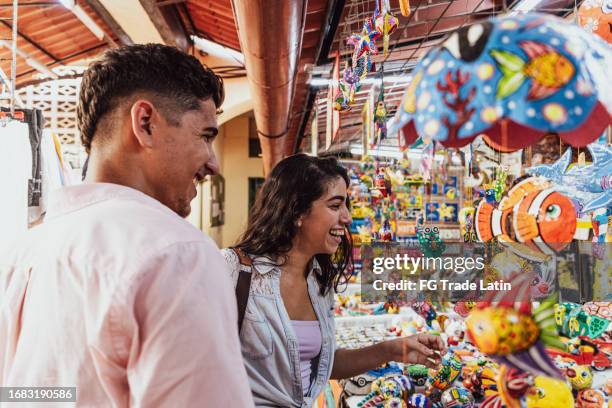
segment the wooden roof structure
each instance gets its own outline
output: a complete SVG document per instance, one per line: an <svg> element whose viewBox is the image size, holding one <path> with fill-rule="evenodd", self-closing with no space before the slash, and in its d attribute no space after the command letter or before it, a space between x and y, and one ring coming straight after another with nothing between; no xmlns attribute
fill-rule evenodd
<svg viewBox="0 0 612 408"><path fill-rule="evenodd" d="M365 102L373 87L376 96L382 80L381 70L387 78L407 77L420 58L432 48L443 42L448 35L462 27L512 9L519 4L521 0L410 0L412 14L406 18L402 16L397 2L391 2L392 11L399 21L399 27L391 36L388 56L384 58L380 39L378 43L380 53L372 58L377 70L369 74L369 81L363 84L356 96L356 102L351 111L342 113L339 132L333 142L331 151L345 150L350 143L360 141L362 120L361 113ZM332 71L330 62L338 52L342 61L349 59L352 52L352 46L347 46L345 40L353 32L359 32L365 18L372 15L375 9L375 1L363 0L346 0L340 21L330 46L327 58L327 72ZM307 109L303 124L298 135L299 150L310 151L311 142L310 137L311 123L315 116L311 113L316 109L318 124L318 144L320 153L325 152L328 86L311 87L313 102ZM384 81L385 99L388 110L388 119L395 114L407 84L401 81ZM572 0L544 0L537 5L537 9L562 16L569 15L580 2ZM398 142L393 134L382 145L397 146ZM327 73L323 78L330 78Z"/></svg>

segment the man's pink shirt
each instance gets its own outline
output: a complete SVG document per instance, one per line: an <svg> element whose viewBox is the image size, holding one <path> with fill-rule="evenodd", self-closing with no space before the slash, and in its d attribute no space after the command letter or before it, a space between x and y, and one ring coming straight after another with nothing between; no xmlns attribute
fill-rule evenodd
<svg viewBox="0 0 612 408"><path fill-rule="evenodd" d="M68 187L51 194L45 222L30 230L11 249L0 248L0 386L77 386L77 406L108 407L252 407L253 403L241 355L238 335L236 301L226 263L213 241L158 201L136 190L120 185L99 183Z"/></svg>

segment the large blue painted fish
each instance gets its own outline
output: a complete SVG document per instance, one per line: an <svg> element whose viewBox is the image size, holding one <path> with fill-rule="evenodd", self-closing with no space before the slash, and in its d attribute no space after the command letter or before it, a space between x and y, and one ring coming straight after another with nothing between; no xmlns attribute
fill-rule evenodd
<svg viewBox="0 0 612 408"><path fill-rule="evenodd" d="M568 149L556 163L540 165L528 168L526 172L531 175L540 176L551 180L556 184L555 189L580 202L582 206L580 213L588 213L598 209L612 207L612 147L601 144L593 144L588 147L593 159L592 165L583 166L575 166L567 170L571 162L571 149Z"/></svg>

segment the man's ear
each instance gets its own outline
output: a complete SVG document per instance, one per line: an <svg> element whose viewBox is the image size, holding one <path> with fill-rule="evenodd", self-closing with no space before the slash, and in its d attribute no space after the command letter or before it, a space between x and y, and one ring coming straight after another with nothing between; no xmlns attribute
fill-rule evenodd
<svg viewBox="0 0 612 408"><path fill-rule="evenodd" d="M132 106L130 111L132 130L138 143L143 147L151 148L153 145L152 119L154 114L155 109L151 102L144 100L137 100Z"/></svg>

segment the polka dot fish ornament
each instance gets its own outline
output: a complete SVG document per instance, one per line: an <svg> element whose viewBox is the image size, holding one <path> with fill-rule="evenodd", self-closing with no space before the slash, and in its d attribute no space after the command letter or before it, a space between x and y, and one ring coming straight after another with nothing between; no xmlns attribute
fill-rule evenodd
<svg viewBox="0 0 612 408"><path fill-rule="evenodd" d="M375 26L377 30L383 37L383 55L387 58L389 46L389 36L398 28L398 21L396 17L394 17L390 10L389 0L380 0L380 8L379 5L379 0L377 0L376 9L374 15Z"/></svg>
<svg viewBox="0 0 612 408"><path fill-rule="evenodd" d="M488 355L497 362L536 376L541 375L560 379L564 379L563 375L556 367L545 350L545 346L564 349L564 345L558 338L554 313L555 298L549 298L540 303L534 310L529 293L534 274L522 272L516 274L505 281L511 284L511 290L490 291L484 301L479 303L466 319L467 334L471 342L482 352Z"/></svg>
<svg viewBox="0 0 612 408"><path fill-rule="evenodd" d="M446 147L459 147L467 145L478 135L484 134L489 145L502 151L514 151L533 144L549 133L557 133L564 142L576 147L583 147L597 139L608 126L612 112L612 83L609 79L609 68L612 64L612 47L600 38L572 23L554 16L534 13L497 17L465 27L453 33L440 45L424 55L415 68L397 113L388 126L391 134L401 129L403 136L402 145L411 145L419 136L439 142Z"/></svg>

